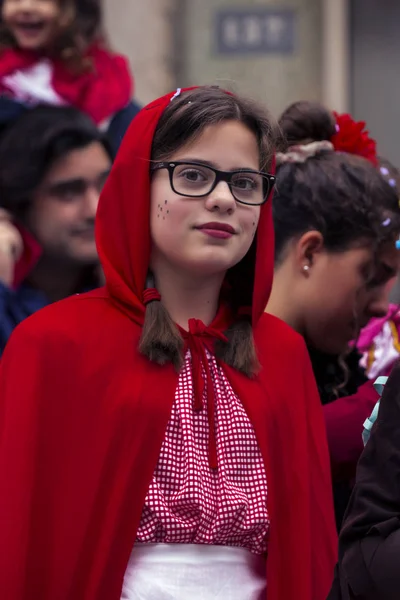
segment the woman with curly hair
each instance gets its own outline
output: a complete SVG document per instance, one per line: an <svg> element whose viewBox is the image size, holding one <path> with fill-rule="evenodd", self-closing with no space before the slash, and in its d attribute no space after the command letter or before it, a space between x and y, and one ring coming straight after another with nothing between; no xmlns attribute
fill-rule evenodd
<svg viewBox="0 0 400 600"><path fill-rule="evenodd" d="M359 364L360 355L354 350L349 352L349 342L358 338L361 329L374 317L382 317L387 314L389 289L398 272L400 253L395 247L400 231L400 211L397 193L379 170L375 142L365 130L365 123L357 123L348 115L337 115L315 102L296 102L283 113L279 122L288 142L287 151L278 155L277 184L273 207L275 238L275 270L272 292L266 310L293 327L306 341L323 405L332 465L337 525L340 526L352 490L357 462L362 452L362 429L377 400L372 381L368 381L364 371Z"/></svg>

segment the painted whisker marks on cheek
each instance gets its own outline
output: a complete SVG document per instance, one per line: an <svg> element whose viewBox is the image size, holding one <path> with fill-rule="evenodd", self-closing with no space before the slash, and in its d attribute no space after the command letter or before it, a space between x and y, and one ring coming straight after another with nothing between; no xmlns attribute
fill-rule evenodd
<svg viewBox="0 0 400 600"><path fill-rule="evenodd" d="M169 214L169 210L166 210L166 212L164 212L164 215L168 215ZM168 200L165 200L164 203L166 205L168 204ZM163 216L163 220L165 220L166 216ZM161 210L162 212L162 207Z"/></svg>
<svg viewBox="0 0 400 600"><path fill-rule="evenodd" d="M164 200L164 207L161 205L163 204L158 204L157 209L158 207L158 211L157 218L160 218L160 214L162 217L164 221L166 219L166 215L169 214L169 210L163 211L163 208L165 208L168 203L168 201L166 200Z"/></svg>

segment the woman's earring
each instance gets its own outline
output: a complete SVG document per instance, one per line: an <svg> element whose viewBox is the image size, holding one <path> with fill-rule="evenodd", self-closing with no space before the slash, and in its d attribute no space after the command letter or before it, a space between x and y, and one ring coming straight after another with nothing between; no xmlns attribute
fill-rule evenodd
<svg viewBox="0 0 400 600"><path fill-rule="evenodd" d="M304 273L307 274L308 274L309 270L310 270L310 266L308 264L304 264L302 268Z"/></svg>

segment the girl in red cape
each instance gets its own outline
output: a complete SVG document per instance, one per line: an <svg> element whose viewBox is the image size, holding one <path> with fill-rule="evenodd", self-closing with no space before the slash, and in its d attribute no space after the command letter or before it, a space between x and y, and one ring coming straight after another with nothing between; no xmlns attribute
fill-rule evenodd
<svg viewBox="0 0 400 600"><path fill-rule="evenodd" d="M332 581L336 547L328 452L321 407L304 341L290 327L264 311L272 284L274 242L271 207L276 129L266 113L251 102L217 88L194 88L163 96L141 111L128 130L100 200L96 235L106 281L105 287L52 305L24 321L13 333L2 359L0 373L0 588L6 600L97 600L187 598L255 600L267 600L325 600Z"/></svg>

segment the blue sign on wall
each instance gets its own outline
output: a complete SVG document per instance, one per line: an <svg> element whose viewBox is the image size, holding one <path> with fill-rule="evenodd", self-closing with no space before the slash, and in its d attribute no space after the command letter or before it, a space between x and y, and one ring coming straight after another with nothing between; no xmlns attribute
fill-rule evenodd
<svg viewBox="0 0 400 600"><path fill-rule="evenodd" d="M270 53L293 54L295 45L295 11L291 9L273 9L267 8L242 9L220 10L216 16L216 47L219 54L261 54Z"/></svg>

